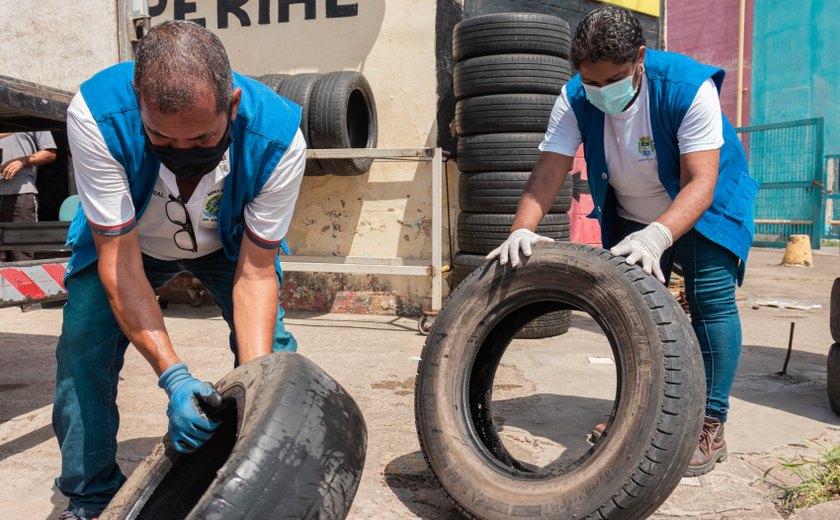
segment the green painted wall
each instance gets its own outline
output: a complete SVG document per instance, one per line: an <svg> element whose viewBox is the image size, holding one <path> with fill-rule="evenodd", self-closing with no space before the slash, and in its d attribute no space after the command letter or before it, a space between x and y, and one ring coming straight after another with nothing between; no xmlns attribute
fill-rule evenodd
<svg viewBox="0 0 840 520"><path fill-rule="evenodd" d="M797 2L786 0L763 0L755 2L751 124L771 123L816 117L826 117L825 154L840 153L840 0L801 0Z"/></svg>

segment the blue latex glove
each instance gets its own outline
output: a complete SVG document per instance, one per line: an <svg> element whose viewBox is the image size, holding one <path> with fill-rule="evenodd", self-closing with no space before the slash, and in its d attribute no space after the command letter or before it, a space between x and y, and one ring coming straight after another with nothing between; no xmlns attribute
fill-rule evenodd
<svg viewBox="0 0 840 520"><path fill-rule="evenodd" d="M213 386L206 382L199 381L192 376L183 362L170 366L160 377L158 385L165 390L170 399L167 411L169 422L168 429L172 443L177 451L184 453L193 453L205 442L211 438L215 429L219 426L220 422L210 420L200 408L195 395L208 396L214 392Z"/></svg>

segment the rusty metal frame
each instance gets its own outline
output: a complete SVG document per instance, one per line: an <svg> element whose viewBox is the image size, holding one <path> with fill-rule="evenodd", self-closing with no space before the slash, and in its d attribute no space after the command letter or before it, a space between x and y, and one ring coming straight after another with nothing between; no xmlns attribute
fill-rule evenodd
<svg viewBox="0 0 840 520"><path fill-rule="evenodd" d="M368 158L413 160L432 163L431 193L432 197L432 257L428 259L416 259L365 257L327 257L299 256L281 257L281 267L286 272L325 272L355 274L374 274L430 277L432 285L432 311L439 311L442 306L443 262L442 258L443 212L443 167L444 153L441 148L422 147L416 148L373 149L315 149L307 151L307 159L364 159Z"/></svg>

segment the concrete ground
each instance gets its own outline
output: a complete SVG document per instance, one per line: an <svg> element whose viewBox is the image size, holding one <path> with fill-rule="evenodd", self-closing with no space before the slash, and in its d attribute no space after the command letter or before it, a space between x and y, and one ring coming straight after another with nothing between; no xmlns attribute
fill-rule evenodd
<svg viewBox="0 0 840 520"><path fill-rule="evenodd" d="M833 279L840 275L838 251L814 252L814 268L781 267L782 250L755 249L750 259L746 283L737 293L744 334L742 359L733 391L727 434L730 458L709 475L684 481L653 517L659 519L685 518L766 520L784 518L776 509L776 475L788 483L793 479L778 468L781 458L790 459L808 451L802 441L815 439L826 446L840 446L840 418L830 409L826 396L826 354L832 342L828 325L829 292ZM368 425L369 441L365 471L349 519L451 519L456 513L423 460L415 433L413 402L414 377L424 340L412 319L378 316L290 314L286 325L299 339L301 353L311 358L342 384L359 403ZM519 459L538 465L576 457L586 450L585 433L610 411L616 377L606 342L588 317L576 314L568 334L544 340L516 340L505 355L496 380L494 412L507 448ZM24 313L16 308L0 310L0 483L0 509L7 518L55 519L66 503L52 483L59 470L59 454L50 424L54 371L54 349L61 325L61 309L51 308ZM119 403L122 414L118 460L128 474L143 458L166 430L165 399L150 368L137 353L130 349L122 375ZM227 348L227 327L214 307L171 306L165 311L166 323L178 351L196 376L209 380L219 379L233 364ZM796 520L840 518L840 501L797 512ZM818 310L802 310L766 306L771 301L822 305ZM795 326L792 356L785 376L777 375L783 366L792 322ZM761 477L769 467L775 467L767 482Z"/></svg>

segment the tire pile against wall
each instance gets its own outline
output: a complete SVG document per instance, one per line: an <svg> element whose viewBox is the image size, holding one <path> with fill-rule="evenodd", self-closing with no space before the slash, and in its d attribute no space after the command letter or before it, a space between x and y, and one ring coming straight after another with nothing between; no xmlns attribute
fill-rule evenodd
<svg viewBox="0 0 840 520"><path fill-rule="evenodd" d="M458 284L476 268L485 263L484 256L502 243L509 235L519 199L540 153L538 146L543 138L555 100L570 77L570 30L567 22L555 16L530 13L501 13L470 18L456 25L453 36L453 55L456 61L453 80L456 99L455 128L458 136L457 161L460 172L459 182L458 251L453 260L453 279ZM570 241L569 211L572 193L571 177L566 183L536 231L557 241ZM542 316L527 324L518 334L518 338L543 338L561 334L568 330L570 311L558 311Z"/></svg>
<svg viewBox="0 0 840 520"><path fill-rule="evenodd" d="M310 149L358 148L375 148L377 144L378 129L376 106L371 87L363 75L354 71L339 71L322 74L318 73L289 74L268 74L255 78L280 95L301 106L301 130ZM320 175L331 174L345 176L361 175L369 171L373 159L308 159L305 175Z"/></svg>

